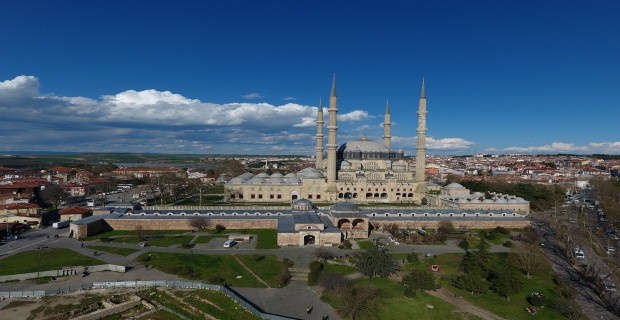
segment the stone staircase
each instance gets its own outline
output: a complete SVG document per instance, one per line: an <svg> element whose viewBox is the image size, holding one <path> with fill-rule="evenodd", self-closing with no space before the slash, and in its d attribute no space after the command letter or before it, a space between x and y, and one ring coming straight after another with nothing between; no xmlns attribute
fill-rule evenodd
<svg viewBox="0 0 620 320"><path fill-rule="evenodd" d="M307 282L308 280L308 275L310 271L310 269L309 268L299 267L290 267L289 270L292 276L291 281L300 281Z"/></svg>

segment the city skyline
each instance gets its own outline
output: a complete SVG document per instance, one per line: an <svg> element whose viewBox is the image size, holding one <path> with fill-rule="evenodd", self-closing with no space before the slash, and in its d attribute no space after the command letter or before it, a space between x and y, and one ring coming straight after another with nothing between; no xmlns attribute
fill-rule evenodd
<svg viewBox="0 0 620 320"><path fill-rule="evenodd" d="M317 108L321 99L326 114L332 77L336 74L339 114L338 144L365 136L381 142L383 114L388 101L392 116L392 148L415 155L418 98L424 77L428 102L427 135L428 154L517 153L620 154L620 137L615 125L620 117L620 60L619 2L602 0L594 5L576 1L500 3L492 1L421 3L328 2L294 3L284 1L227 3L116 1L101 3L25 1L0 4L0 28L11 31L0 33L0 152L19 151L184 153L203 154L314 154Z"/></svg>

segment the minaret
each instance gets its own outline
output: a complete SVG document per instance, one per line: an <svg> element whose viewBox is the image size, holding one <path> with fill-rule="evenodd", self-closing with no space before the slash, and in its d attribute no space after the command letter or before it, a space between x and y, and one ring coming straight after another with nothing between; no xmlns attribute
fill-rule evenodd
<svg viewBox="0 0 620 320"><path fill-rule="evenodd" d="M390 149L391 141L391 135L390 131L391 127L391 118L389 104L389 100L386 104L386 108L385 112L383 125L384 133L383 137L384 143L385 146L389 149Z"/></svg>
<svg viewBox="0 0 620 320"><path fill-rule="evenodd" d="M316 120L317 125L316 144L316 149L315 147L316 154L315 159L316 157L315 168L320 170L323 160L323 136L324 138L323 129L324 120L323 111L322 101L320 98L320 103L318 108L317 117L317 122Z"/></svg>
<svg viewBox="0 0 620 320"><path fill-rule="evenodd" d="M338 110L337 105L336 76L334 74L330 97L328 113L328 132L327 155L327 177L328 189L335 189L336 173L337 150L336 133L338 128L337 125L337 112Z"/></svg>
<svg viewBox="0 0 620 320"><path fill-rule="evenodd" d="M421 92L419 102L419 107L417 112L418 116L417 138L416 155L416 182L421 183L425 182L425 165L426 137L425 135L427 130L426 125L426 117L427 113L426 104L426 99L424 79L423 77Z"/></svg>

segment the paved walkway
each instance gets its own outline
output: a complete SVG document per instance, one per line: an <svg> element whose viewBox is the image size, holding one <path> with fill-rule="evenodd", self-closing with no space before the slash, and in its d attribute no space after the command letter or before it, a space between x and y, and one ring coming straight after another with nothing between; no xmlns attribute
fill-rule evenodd
<svg viewBox="0 0 620 320"><path fill-rule="evenodd" d="M479 317L486 320L506 320L506 319L494 314L487 310L476 306L472 304L466 300L457 297L446 289L441 287L440 289L433 291L427 291L427 293L443 300L453 305L463 312L469 313Z"/></svg>

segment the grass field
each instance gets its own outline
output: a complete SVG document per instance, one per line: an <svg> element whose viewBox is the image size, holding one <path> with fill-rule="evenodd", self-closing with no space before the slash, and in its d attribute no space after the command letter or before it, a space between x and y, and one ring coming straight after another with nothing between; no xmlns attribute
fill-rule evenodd
<svg viewBox="0 0 620 320"><path fill-rule="evenodd" d="M453 313L454 307L448 303L444 301L424 293L418 295L414 298L408 298L403 295L404 286L394 281L383 278L374 278L370 279L362 279L355 282L355 286L369 286L381 289L376 317L371 318L379 320L383 319L388 320L429 319L450 319L459 320L463 318L457 313ZM342 297L326 291L321 299L331 304L338 311L342 306ZM433 305L432 309L427 307L427 305Z"/></svg>
<svg viewBox="0 0 620 320"><path fill-rule="evenodd" d="M235 229L227 229L222 232L228 234L254 234L258 238L251 241L256 241L256 249L277 249L277 230L273 229L243 229L239 230Z"/></svg>
<svg viewBox="0 0 620 320"><path fill-rule="evenodd" d="M550 266L539 272L532 274L532 279L525 279L525 284L524 289L519 292L512 295L510 301L489 290L488 292L482 295L472 295L469 293L458 289L453 286L450 281L452 277L460 274L460 264L462 260L463 254L443 254L427 259L421 260L418 264L425 267L428 264L437 264L441 266L441 270L436 274L441 280L442 286L459 295L474 304L508 319L529 319L533 316L523 310L530 305L525 298L533 292L538 292L543 293L545 297L550 300L557 297L558 293L552 278ZM537 308L539 312L535 315L537 319L559 319L564 317L559 312L551 308ZM498 255L500 260L506 260L506 253L493 254Z"/></svg>
<svg viewBox="0 0 620 320"><path fill-rule="evenodd" d="M106 263L96 259L82 255L72 250L61 248L48 248L43 249L20 252L2 259L0 259L0 275L5 275L27 273L42 271L55 270L62 267L75 266L83 266L100 265Z"/></svg>
<svg viewBox="0 0 620 320"><path fill-rule="evenodd" d="M190 253L184 254L180 254L157 252L140 255L136 260L142 263L150 265L164 272L177 275L189 279L210 282L216 278L222 279L224 283L234 286L247 287L266 287L237 262L233 256L225 255L207 255ZM283 263L278 261L274 255L264 255L262 259L248 258L253 256L238 256L244 263L249 268L262 279L266 282L272 284L277 288L277 283L273 282L273 275L284 267ZM257 261L245 263L246 259L256 259Z"/></svg>
<svg viewBox="0 0 620 320"><path fill-rule="evenodd" d="M240 260L249 268L271 287L279 287L279 276L281 272L286 268L281 261L278 261L275 255L262 255L254 254L252 255L237 255L236 257Z"/></svg>
<svg viewBox="0 0 620 320"><path fill-rule="evenodd" d="M358 271L355 267L344 265L328 263L323 263L323 268L321 272L328 273L333 273L337 274L344 275L352 274L358 272Z"/></svg>

